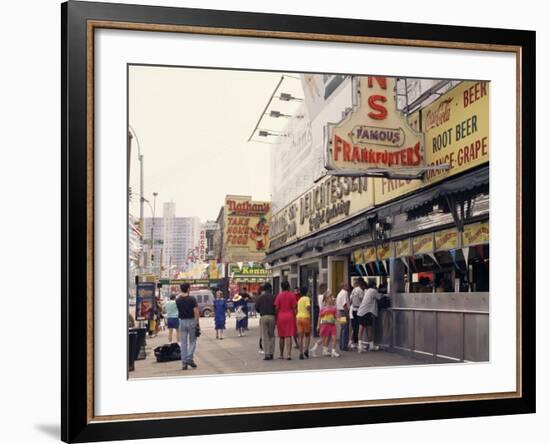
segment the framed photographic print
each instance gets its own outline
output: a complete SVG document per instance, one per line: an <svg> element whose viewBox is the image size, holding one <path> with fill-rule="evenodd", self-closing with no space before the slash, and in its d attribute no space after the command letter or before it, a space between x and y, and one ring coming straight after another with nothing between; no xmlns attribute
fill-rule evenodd
<svg viewBox="0 0 550 444"><path fill-rule="evenodd" d="M535 32L526 31L69 1L62 5L62 187L63 191L62 336L62 438L66 443L525 413L535 412L535 135Z"/></svg>

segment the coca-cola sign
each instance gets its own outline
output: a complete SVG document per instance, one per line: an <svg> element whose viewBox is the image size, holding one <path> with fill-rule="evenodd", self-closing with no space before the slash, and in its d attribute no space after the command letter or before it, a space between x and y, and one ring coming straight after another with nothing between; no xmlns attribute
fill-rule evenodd
<svg viewBox="0 0 550 444"><path fill-rule="evenodd" d="M446 122L450 120L451 114L451 105L453 98L452 96L447 99L442 101L436 109L432 111L428 111L426 115L425 131L435 128Z"/></svg>

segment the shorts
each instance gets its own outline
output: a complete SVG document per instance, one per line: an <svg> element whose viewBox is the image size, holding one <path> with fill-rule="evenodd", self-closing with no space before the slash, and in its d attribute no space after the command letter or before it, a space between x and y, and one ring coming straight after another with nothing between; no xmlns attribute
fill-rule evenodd
<svg viewBox="0 0 550 444"><path fill-rule="evenodd" d="M359 316L359 324L364 327L371 326L374 324L374 315L371 313L369 312L362 316Z"/></svg>
<svg viewBox="0 0 550 444"><path fill-rule="evenodd" d="M179 319L177 318L167 318L167 327L170 329L179 329Z"/></svg>
<svg viewBox="0 0 550 444"><path fill-rule="evenodd" d="M326 323L328 324L321 324L320 327L319 333L321 337L327 337L336 336L336 324L330 324Z"/></svg>
<svg viewBox="0 0 550 444"><path fill-rule="evenodd" d="M308 316L308 318L297 318L296 321L297 333L300 334L304 333L305 334L310 334L311 332L311 320Z"/></svg>

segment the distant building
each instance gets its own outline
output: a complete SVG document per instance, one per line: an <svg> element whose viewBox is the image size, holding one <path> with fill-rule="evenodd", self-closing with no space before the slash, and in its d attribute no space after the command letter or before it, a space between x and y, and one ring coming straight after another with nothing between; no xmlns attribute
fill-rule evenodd
<svg viewBox="0 0 550 444"><path fill-rule="evenodd" d="M199 217L175 217L175 202L168 202L163 204L163 216L154 218L144 218L144 250L149 253L151 242L151 232L153 241L153 271L159 274L159 266L162 259L162 275L169 276L178 271L184 271L188 265L188 260L197 254L200 237L201 224ZM149 262L145 268L148 271L150 268Z"/></svg>

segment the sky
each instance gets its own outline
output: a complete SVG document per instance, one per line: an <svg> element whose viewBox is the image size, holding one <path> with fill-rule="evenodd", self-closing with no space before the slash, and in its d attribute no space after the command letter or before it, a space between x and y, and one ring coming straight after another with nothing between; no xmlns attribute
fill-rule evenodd
<svg viewBox="0 0 550 444"><path fill-rule="evenodd" d="M227 194L251 195L254 200L270 200L270 145L253 141L247 142L262 112L281 77L281 73L172 67L131 66L129 72L129 123L134 137L130 163L130 185L133 194L129 213L139 217L139 174L138 145L144 160L144 197L153 203L153 192L159 193L156 199L156 216L162 216L162 203L172 201L176 203L176 216L198 216L202 221L215 220ZM301 97L301 81L292 77L285 77L280 92L289 92ZM261 124L272 129L282 128L284 118L274 119L267 117ZM143 216L151 217L151 209L146 203Z"/></svg>

